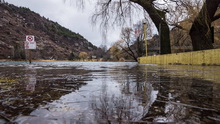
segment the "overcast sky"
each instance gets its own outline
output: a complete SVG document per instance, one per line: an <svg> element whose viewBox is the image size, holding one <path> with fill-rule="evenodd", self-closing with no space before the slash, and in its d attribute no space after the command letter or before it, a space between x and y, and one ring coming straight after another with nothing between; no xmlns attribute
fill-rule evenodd
<svg viewBox="0 0 220 124"><path fill-rule="evenodd" d="M64 2L64 0L4 0L7 2L11 4L13 4L17 6L21 6L29 8L33 11L40 14L40 15L50 19L51 20L57 22L63 26L75 32L80 34L93 44L99 47L103 43L107 45L108 47L112 45L112 43L118 40L119 40L120 28L116 30L117 29L113 29L109 31L107 39L107 43L104 41L102 41L101 31L100 33L99 25L93 26L92 25L90 20L95 8L95 1L97 0L92 0L88 3L86 4L84 9L82 10L76 7L75 3L73 2L76 0L72 0L72 3L69 1Z"/></svg>

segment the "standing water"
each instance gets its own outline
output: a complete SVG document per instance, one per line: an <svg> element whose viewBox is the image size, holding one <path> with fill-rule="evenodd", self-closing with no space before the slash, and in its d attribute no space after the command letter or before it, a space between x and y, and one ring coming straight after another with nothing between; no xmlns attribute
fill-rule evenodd
<svg viewBox="0 0 220 124"><path fill-rule="evenodd" d="M35 62L30 65L24 62L2 62L0 66L0 123L16 122L22 124L46 124L50 123L67 124L94 124L99 123L103 124L108 123L149 123L153 122L162 123L166 122L175 123L220 123L220 67L186 66L169 66L147 65L140 65L136 63L114 62Z"/></svg>

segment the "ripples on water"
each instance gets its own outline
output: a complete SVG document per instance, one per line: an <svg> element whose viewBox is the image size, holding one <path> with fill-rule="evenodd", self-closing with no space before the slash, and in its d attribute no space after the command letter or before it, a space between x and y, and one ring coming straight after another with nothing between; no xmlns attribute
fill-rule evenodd
<svg viewBox="0 0 220 124"><path fill-rule="evenodd" d="M220 122L220 115L219 111L220 105L220 74L219 67L183 66L169 66L147 65L138 65L137 63L109 62L35 62L30 65L24 62L5 62L0 64L0 90L1 94L0 101L1 102L0 109L0 123L6 123L7 121L23 123L75 123L127 123L158 122L191 123L216 123Z"/></svg>

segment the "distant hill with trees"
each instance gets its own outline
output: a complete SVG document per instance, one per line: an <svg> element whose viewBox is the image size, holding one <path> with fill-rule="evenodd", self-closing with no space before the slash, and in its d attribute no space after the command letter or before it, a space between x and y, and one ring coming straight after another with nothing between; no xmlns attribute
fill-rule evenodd
<svg viewBox="0 0 220 124"><path fill-rule="evenodd" d="M34 35L37 43L37 49L33 51L33 59L55 59L59 60L76 59L78 58L80 52L86 52L92 56L92 52L98 49L81 35L77 33L73 32L66 28L60 25L56 22L54 22L44 17L43 17L27 8L22 7L18 7L1 1L0 4L0 14L1 12L0 19L0 59L25 59L26 54L24 48L25 35Z"/></svg>

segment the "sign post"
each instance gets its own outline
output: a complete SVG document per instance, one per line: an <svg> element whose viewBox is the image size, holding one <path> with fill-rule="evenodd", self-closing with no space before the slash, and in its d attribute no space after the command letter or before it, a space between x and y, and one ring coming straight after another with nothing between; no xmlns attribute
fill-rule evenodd
<svg viewBox="0 0 220 124"><path fill-rule="evenodd" d="M147 36L147 25L144 21L143 25L144 27L144 38L146 49L146 56L148 56L148 49Z"/></svg>
<svg viewBox="0 0 220 124"><path fill-rule="evenodd" d="M29 53L29 64L33 63L32 62L31 58L32 60L32 50L30 48Z"/></svg>
<svg viewBox="0 0 220 124"><path fill-rule="evenodd" d="M27 49L29 53L29 62L31 65L32 59L31 61L32 55L32 51L30 50L35 49L36 49L36 45L35 38L33 35L26 35L26 40L24 46L25 44L25 49Z"/></svg>

